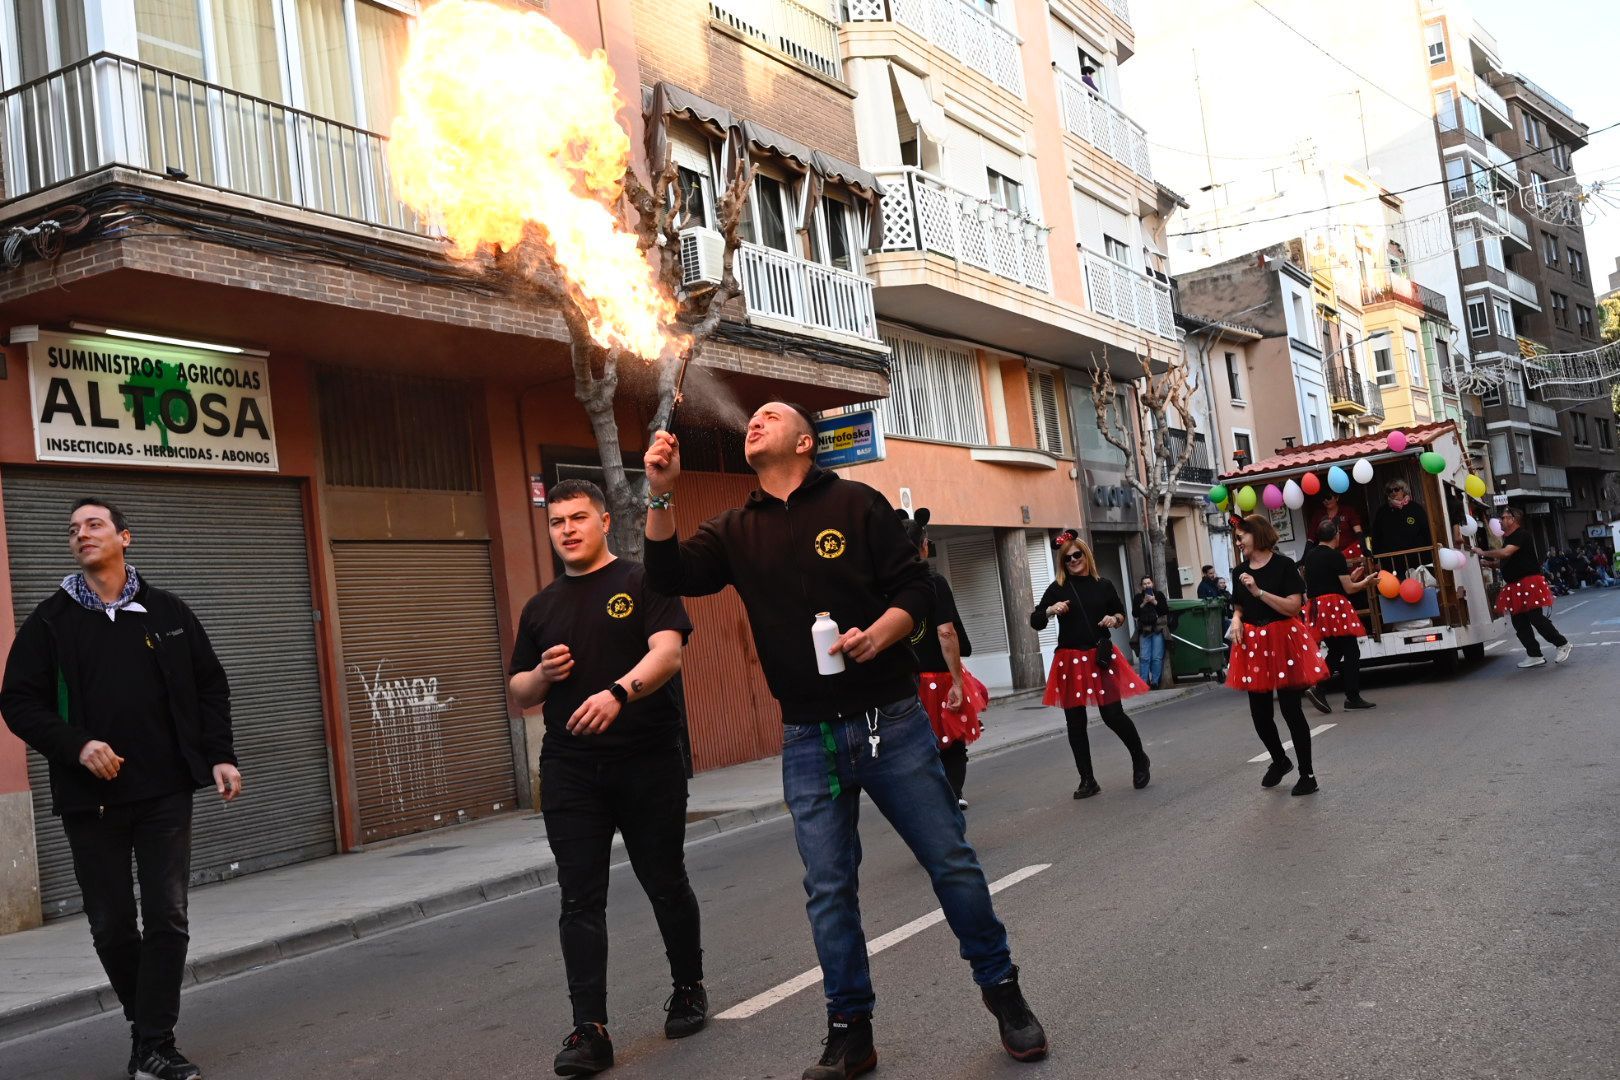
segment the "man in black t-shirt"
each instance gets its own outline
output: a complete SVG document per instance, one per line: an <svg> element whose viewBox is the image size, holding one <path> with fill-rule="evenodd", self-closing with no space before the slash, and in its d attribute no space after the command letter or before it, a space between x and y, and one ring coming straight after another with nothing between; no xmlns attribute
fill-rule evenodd
<svg viewBox="0 0 1620 1080"><path fill-rule="evenodd" d="M1510 615L1515 632L1526 649L1526 658L1517 664L1521 669L1544 666L1546 662L1536 637L1537 633L1556 648L1555 663L1567 663L1573 647L1553 624L1545 611L1553 606L1553 596L1536 558L1533 538L1524 526L1524 512L1510 505L1502 510L1503 546L1494 550L1481 550L1477 552L1481 560L1499 566L1507 584L1498 596L1497 613Z"/></svg>
<svg viewBox="0 0 1620 1080"><path fill-rule="evenodd" d="M613 835L621 832L632 867L652 903L671 966L674 987L665 1024L666 1038L682 1038L703 1028L707 1014L701 959L699 908L683 863L688 780L679 746L679 713L668 681L680 670L682 646L692 627L680 602L647 589L641 565L614 557L605 544L610 524L602 491L587 481L567 480L554 487L548 511L550 538L566 572L529 601L521 616L510 668L511 697L526 709L542 702L545 728L541 757L541 807L556 862L561 901L559 928L575 1026L554 1062L559 1076L600 1073L614 1063L606 1007L607 934L605 912Z"/></svg>

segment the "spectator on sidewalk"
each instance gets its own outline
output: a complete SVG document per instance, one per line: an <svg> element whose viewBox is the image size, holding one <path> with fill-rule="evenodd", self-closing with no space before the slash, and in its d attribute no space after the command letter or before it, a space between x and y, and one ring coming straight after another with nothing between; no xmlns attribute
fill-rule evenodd
<svg viewBox="0 0 1620 1080"><path fill-rule="evenodd" d="M179 1052L174 1041L189 938L187 909L194 791L211 785L227 803L241 794L242 782L233 747L228 679L199 620L181 599L154 586L125 561L133 537L121 510L103 498L83 498L72 505L68 528L68 547L79 568L26 619L13 642L0 691L0 715L14 732L49 762L53 812L62 818L95 948L131 1029L132 1047L127 1073L148 1080L194 1080L201 1072Z"/></svg>
<svg viewBox="0 0 1620 1080"><path fill-rule="evenodd" d="M926 713L916 696L916 661L905 641L932 603L928 574L885 497L869 487L816 467L814 422L801 406L769 401L755 412L748 425L744 453L760 484L743 506L710 518L686 541L677 541L671 503L681 468L679 444L668 432L658 432L643 458L649 482L646 557L649 584L671 595L703 596L734 586L748 614L757 655L784 719L783 783L806 876L807 906L827 1000L828 1028L820 1061L803 1071L804 1080L843 1080L876 1067L871 1018L875 1002L858 899L858 808L864 790L928 872L941 905L1010 1056L1028 1062L1046 1056L1047 1036L1024 999L1006 934L939 757ZM837 624L830 646L812 633L826 618Z"/></svg>
<svg viewBox="0 0 1620 1080"><path fill-rule="evenodd" d="M524 606L509 671L511 697L524 709L542 703L546 730L540 756L541 804L561 896L559 931L575 1026L553 1063L559 1076L590 1075L613 1066L613 1048L608 1032L606 907L614 831L621 833L633 871L651 903L670 966L673 990L666 1004L665 1037L674 1040L694 1034L706 1024L708 1006L703 979L699 906L683 864L688 786L679 740L680 716L668 684L681 667L681 649L692 628L681 602L648 589L642 565L615 557L606 547L610 521L603 492L589 481L565 480L552 490L547 511L551 541L565 571Z"/></svg>
<svg viewBox="0 0 1620 1080"><path fill-rule="evenodd" d="M1137 651L1140 673L1150 689L1158 689L1161 683L1169 618L1168 602L1163 593L1157 590L1151 577L1144 577L1141 582L1141 590L1133 596L1132 614L1136 624Z"/></svg>
<svg viewBox="0 0 1620 1080"><path fill-rule="evenodd" d="M1198 599L1203 600L1219 599L1221 590L1218 578L1213 565L1204 565L1201 570L1201 577L1196 594Z"/></svg>

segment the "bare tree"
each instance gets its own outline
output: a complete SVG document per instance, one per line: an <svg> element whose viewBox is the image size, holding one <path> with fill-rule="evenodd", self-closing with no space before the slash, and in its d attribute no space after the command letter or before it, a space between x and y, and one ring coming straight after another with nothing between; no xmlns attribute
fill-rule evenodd
<svg viewBox="0 0 1620 1080"><path fill-rule="evenodd" d="M1099 430L1105 440L1141 466L1127 474L1128 485L1142 496L1147 508L1147 531L1152 575L1159 588L1167 588L1166 541L1173 498L1179 479L1195 448L1196 419L1191 406L1190 369L1182 356L1177 356L1159 372L1153 370L1151 355L1135 354L1143 374L1133 381L1135 395L1122 393L1104 357L1093 354L1093 399ZM1170 437L1171 413L1179 418L1186 440L1177 448ZM1140 456L1126 415L1134 421L1134 430L1143 434L1144 442ZM1123 407L1128 401L1130 413Z"/></svg>
<svg viewBox="0 0 1620 1080"><path fill-rule="evenodd" d="M668 158L646 184L629 164L625 169L622 194L615 209L627 230L633 231L653 267L658 282L676 302L681 345L679 357L652 367L657 402L648 427L648 438L669 424L678 396L678 382L688 364L697 359L722 318L725 309L742 291L733 267L741 239L739 231L754 171L739 148L732 155L725 189L716 202L717 223L725 241L721 283L688 287L682 283L680 232L700 220L685 206L675 162ZM568 331L576 397L590 420L604 474L603 487L612 516L611 545L616 554L640 561L644 539L646 479L627 472L616 410L623 364L642 362L620 349L603 347L591 335L590 326L597 313L595 305L575 287L557 265L545 233L531 225L519 247L498 254L489 270L504 285L542 297L559 307ZM652 148L665 118L656 114L648 119L649 161L659 160Z"/></svg>

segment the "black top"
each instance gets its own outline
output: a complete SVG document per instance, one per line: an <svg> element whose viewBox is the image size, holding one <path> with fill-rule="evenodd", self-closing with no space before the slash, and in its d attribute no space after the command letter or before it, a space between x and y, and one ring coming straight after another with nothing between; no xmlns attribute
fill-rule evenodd
<svg viewBox="0 0 1620 1080"><path fill-rule="evenodd" d="M1167 597L1161 592L1155 589L1150 600L1145 592L1139 592L1133 596L1132 609L1139 633L1157 633L1166 629L1169 615Z"/></svg>
<svg viewBox="0 0 1620 1080"><path fill-rule="evenodd" d="M1529 530L1522 527L1503 537L1504 544L1517 546L1515 552L1499 565L1506 582L1512 583L1543 572L1535 551L1534 539Z"/></svg>
<svg viewBox="0 0 1620 1080"><path fill-rule="evenodd" d="M1350 574L1348 562L1340 550L1321 544L1313 544L1308 547L1303 556L1300 565L1305 583L1307 595L1311 598L1332 594L1346 594L1341 578Z"/></svg>
<svg viewBox="0 0 1620 1080"><path fill-rule="evenodd" d="M922 672L945 672L949 670L938 635L938 627L950 623L957 631L959 645L965 644L966 638L961 629L961 620L950 585L944 577L931 569L930 573L933 586L933 602L928 614L918 621L910 640Z"/></svg>
<svg viewBox="0 0 1620 1080"><path fill-rule="evenodd" d="M1221 599L1223 595L1217 582L1203 578L1199 583L1197 590L1197 598L1201 600L1208 600Z"/></svg>
<svg viewBox="0 0 1620 1080"><path fill-rule="evenodd" d="M1261 569L1252 569L1246 560L1233 569L1232 578L1233 600L1241 610L1242 621L1246 624L1259 626L1282 621L1287 618L1250 592L1241 581L1241 574L1252 574L1259 590L1278 596L1287 596L1306 593L1306 588L1296 563L1286 555L1273 551L1270 560Z"/></svg>
<svg viewBox="0 0 1620 1080"><path fill-rule="evenodd" d="M643 698L625 704L612 725L604 732L581 736L569 733L565 726L583 701L624 677L647 654L652 634L670 630L681 632L683 644L692 627L681 602L646 588L644 567L627 559L617 559L586 575L559 577L527 603L520 618L510 668L512 675L535 669L547 648L566 644L575 663L567 678L551 687L543 704L545 728L542 755L611 757L671 748L678 744L679 715L672 689L668 684Z"/></svg>
<svg viewBox="0 0 1620 1080"><path fill-rule="evenodd" d="M1382 556L1390 553L1430 547L1433 542L1429 521L1425 509L1414 500L1410 500L1404 508L1397 509L1386 504L1379 512L1375 520L1371 537L1374 555Z"/></svg>
<svg viewBox="0 0 1620 1080"><path fill-rule="evenodd" d="M124 608L110 621L104 612L90 611L60 588L39 605L19 629L5 666L0 708L7 726L49 762L54 813L91 812L104 805L213 785L212 766L235 762L227 677L202 626L185 602L142 579L134 600L145 613ZM126 761L117 779L101 781L77 761L80 751L92 739L105 742Z"/></svg>
<svg viewBox="0 0 1620 1080"><path fill-rule="evenodd" d="M863 664L847 660L844 673L821 676L810 632L818 612L828 612L841 630L868 628L890 608L900 608L916 623L926 617L934 600L928 572L888 501L872 487L814 468L785 502L756 489L743 506L712 517L689 540L646 541L645 550L648 584L669 595L704 596L733 585L748 612L755 648L770 689L781 705L785 723L819 723L900 701L915 693L916 658L904 640Z"/></svg>
<svg viewBox="0 0 1620 1080"><path fill-rule="evenodd" d="M1097 623L1107 615L1125 615L1122 602L1112 583L1104 579L1087 576L1068 575L1062 584L1054 580L1046 589L1030 616L1030 625L1037 631L1044 630L1050 621L1045 609L1057 603L1067 601L1070 606L1068 611L1058 616L1058 648L1090 649L1110 641L1109 631Z"/></svg>

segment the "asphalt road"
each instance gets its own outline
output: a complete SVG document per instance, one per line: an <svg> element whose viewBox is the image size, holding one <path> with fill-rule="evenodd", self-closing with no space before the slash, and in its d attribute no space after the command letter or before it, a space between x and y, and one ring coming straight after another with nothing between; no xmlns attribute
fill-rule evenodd
<svg viewBox="0 0 1620 1080"><path fill-rule="evenodd" d="M973 763L968 780L970 832L992 879L1050 863L998 895L1030 998L1052 1036L1048 1062L1022 1067L1005 1058L946 926L933 925L874 958L880 1074L900 1077L1411 1078L1595 1078L1620 1076L1620 718L1620 590L1562 600L1555 619L1579 646L1569 665L1520 672L1512 638L1449 679L1417 666L1372 672L1366 692L1379 709L1311 719L1336 725L1315 740L1321 793L1303 799L1259 788L1261 750L1239 694L1218 690L1155 710L1140 719L1155 764L1152 787L1133 792L1125 752L1104 728L1091 729L1103 794L1074 803L1075 774L1062 739L1049 739ZM555 931L557 893L549 888L198 988L185 996L180 1045L215 1079L338 1078L543 1078L570 1022ZM652 918L627 867L615 871L610 913L612 1026L622 1077L798 1077L825 1033L819 985L678 1044L660 1036L668 973ZM790 828L785 819L718 837L689 849L689 865L704 909L709 991L716 1012L753 998L815 966ZM0 1046L0 1077L119 1078L128 1045L120 1020L104 1016ZM863 898L868 935L875 938L936 908L925 878L874 811L866 817Z"/></svg>

